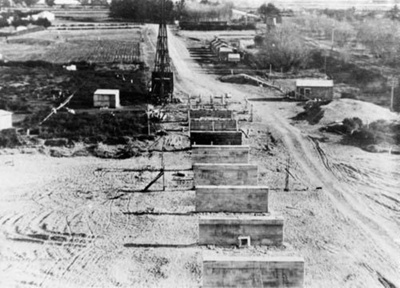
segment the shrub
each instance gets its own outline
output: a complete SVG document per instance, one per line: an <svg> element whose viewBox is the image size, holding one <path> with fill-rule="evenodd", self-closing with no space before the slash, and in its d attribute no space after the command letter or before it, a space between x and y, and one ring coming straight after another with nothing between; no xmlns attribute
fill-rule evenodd
<svg viewBox="0 0 400 288"><path fill-rule="evenodd" d="M355 130L357 130L363 126L362 120L361 119L357 117L352 117L354 118L345 118L343 121L343 126L345 127L345 131L348 133L352 134Z"/></svg>
<svg viewBox="0 0 400 288"><path fill-rule="evenodd" d="M5 129L0 131L0 147L4 147L13 148L22 144L14 128L9 128L11 129Z"/></svg>
<svg viewBox="0 0 400 288"><path fill-rule="evenodd" d="M101 142L109 144L126 144L126 139L122 136L135 136L146 132L147 115L143 112L138 114L123 112L105 112L94 114L85 113L73 114L62 112L58 112L42 124L40 130L39 137L46 139L57 138L65 138L74 141L83 141L89 143L94 143ZM36 126L51 112L48 110L41 110L26 119L24 125L27 128Z"/></svg>
<svg viewBox="0 0 400 288"><path fill-rule="evenodd" d="M52 25L50 21L46 18L39 18L38 20L33 22L33 24L40 26L42 26L46 28L50 27Z"/></svg>

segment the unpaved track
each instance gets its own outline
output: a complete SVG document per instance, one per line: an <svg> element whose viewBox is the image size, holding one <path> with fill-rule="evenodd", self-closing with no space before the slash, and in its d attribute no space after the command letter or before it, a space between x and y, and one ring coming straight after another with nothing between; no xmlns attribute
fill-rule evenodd
<svg viewBox="0 0 400 288"><path fill-rule="evenodd" d="M315 187L322 187L334 210L339 211L339 216L334 220L342 221L343 227L349 227L338 237L349 252L345 257L348 261L347 271L341 271L341 263L333 263L332 271L325 271L325 282L314 282L314 271L307 271L306 283L311 287L391 287L385 279L389 280L396 287L400 287L400 227L399 223L400 215L400 181L389 179L398 179L399 173L399 165L392 163L398 163L399 157L394 156L383 163L391 165L387 169L390 173L384 177L376 177L368 166L364 166L365 172L361 173L352 167L354 163L349 159L347 166L339 162L336 166L348 167L345 169L337 169L329 166L335 156L325 152L319 142L311 139L289 123L289 119L282 117L272 104L257 102L254 107L262 122L270 126L282 140L292 158L297 164L310 184ZM219 82L215 77L202 72L202 68L191 58L182 38L169 32L169 44L170 53L176 73L177 90L193 95L213 95L231 92L234 100L243 101L245 97L253 96L266 97L255 89L247 90L245 85L231 85ZM372 198L375 192L379 197L387 191L385 185L391 186L388 193L394 204L392 209L371 211L370 206L365 195ZM347 279L336 280L338 276L334 275L335 271L349 275ZM393 218L387 219L386 212L392 212ZM357 273L361 266L365 271ZM349 281L357 277L361 278L356 281ZM342 148L344 156L347 148ZM362 180L362 173L367 178ZM306 248L303 253L308 253ZM307 258L311 255L303 255ZM376 174L380 172L375 169ZM364 193L364 197L359 196Z"/></svg>

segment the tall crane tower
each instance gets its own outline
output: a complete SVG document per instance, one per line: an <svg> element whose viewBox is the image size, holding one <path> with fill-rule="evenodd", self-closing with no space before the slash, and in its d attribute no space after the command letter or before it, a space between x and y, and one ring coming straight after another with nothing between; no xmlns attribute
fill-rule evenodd
<svg viewBox="0 0 400 288"><path fill-rule="evenodd" d="M155 66L152 72L151 85L151 89L150 94L153 102L160 104L168 102L172 100L172 95L174 86L173 79L173 73L171 70L169 54L168 49L168 43L167 30L165 16L165 0L162 0L162 5L161 18L159 26L159 31L157 41L156 53L155 60Z"/></svg>

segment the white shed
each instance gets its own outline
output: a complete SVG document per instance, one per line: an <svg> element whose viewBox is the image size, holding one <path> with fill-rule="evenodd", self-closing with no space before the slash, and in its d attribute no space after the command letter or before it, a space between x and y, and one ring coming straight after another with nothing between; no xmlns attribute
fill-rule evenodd
<svg viewBox="0 0 400 288"><path fill-rule="evenodd" d="M55 14L48 11L42 11L41 13L37 14L38 18L44 19L44 18L51 22L55 20Z"/></svg>
<svg viewBox="0 0 400 288"><path fill-rule="evenodd" d="M119 90L115 89L97 89L94 93L94 107L99 108L103 107L116 108L120 107L120 99Z"/></svg>
<svg viewBox="0 0 400 288"><path fill-rule="evenodd" d="M332 100L333 98L333 90L334 84L333 80L321 79L297 79L296 82L296 97L302 99L311 99Z"/></svg>
<svg viewBox="0 0 400 288"><path fill-rule="evenodd" d="M4 110L0 110L0 130L12 128L12 112L11 112Z"/></svg>
<svg viewBox="0 0 400 288"><path fill-rule="evenodd" d="M229 53L228 56L228 62L240 62L241 58L239 53Z"/></svg>

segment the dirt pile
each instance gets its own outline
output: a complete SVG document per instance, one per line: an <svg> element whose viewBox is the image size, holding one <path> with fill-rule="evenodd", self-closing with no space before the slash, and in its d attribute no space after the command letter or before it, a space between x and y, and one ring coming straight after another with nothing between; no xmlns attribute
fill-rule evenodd
<svg viewBox="0 0 400 288"><path fill-rule="evenodd" d="M350 99L339 99L341 100L333 101L325 106L321 106L321 110L323 111L324 115L319 124L326 124L331 123L337 121L341 121L346 118L358 117L365 123L370 123L381 119L389 121L399 119L398 114L392 112L388 109L374 104L362 101Z"/></svg>
<svg viewBox="0 0 400 288"><path fill-rule="evenodd" d="M222 82L238 84L249 84L254 85L255 82L252 80L247 78L240 74L236 74L238 75L228 75L220 77L219 80Z"/></svg>
<svg viewBox="0 0 400 288"><path fill-rule="evenodd" d="M311 101L307 102L303 109L306 110L292 119L297 120L305 120L312 124L318 124L327 125L336 122L341 122L346 118L357 118L361 119L363 123L367 124L379 120L383 120L390 121L397 120L400 118L398 114L391 112L390 110L371 103L352 99L340 99L329 102L321 102Z"/></svg>

